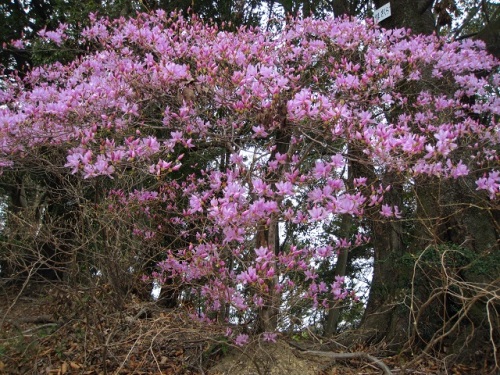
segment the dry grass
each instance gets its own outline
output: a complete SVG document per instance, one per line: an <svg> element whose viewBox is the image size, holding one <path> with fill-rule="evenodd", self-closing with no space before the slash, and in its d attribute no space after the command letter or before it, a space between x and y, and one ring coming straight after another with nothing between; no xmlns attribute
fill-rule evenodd
<svg viewBox="0 0 500 375"><path fill-rule="evenodd" d="M299 342L285 336L280 337L276 344L265 343L256 336L248 346L242 348L236 347L225 337L226 326L197 322L183 309L162 309L151 303L139 303L132 296L121 311L115 311L109 307L105 290L90 297L82 290L64 294L61 290L49 289L29 295L5 295L0 298L0 318L4 321L0 331L0 374L240 374L244 375L257 374L288 374L293 375L332 374L381 374L380 366L368 359L375 356L386 365L393 374L477 374L484 373L480 366L476 367L457 366L444 372L443 362L436 358L420 359L416 361L400 356L382 358L380 347L365 347L345 348L344 352L364 352L367 356L347 358L331 358L332 356L317 356L318 352L333 354L333 341L327 341L317 337L310 337ZM411 367L404 366L411 362Z"/></svg>

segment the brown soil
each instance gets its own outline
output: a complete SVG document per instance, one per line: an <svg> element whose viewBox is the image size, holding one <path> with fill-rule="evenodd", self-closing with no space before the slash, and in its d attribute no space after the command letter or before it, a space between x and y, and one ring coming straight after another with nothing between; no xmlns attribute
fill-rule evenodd
<svg viewBox="0 0 500 375"><path fill-rule="evenodd" d="M226 327L218 325L197 322L191 318L188 311L183 309L171 310L162 309L151 303L139 303L132 297L117 311L113 297L104 288L96 293L83 290L67 293L50 288L27 294L0 294L0 374L211 374L265 375L362 374L382 374L381 368L363 357L338 360L316 354L337 352L332 350L333 342L306 334L289 337L282 335L276 343L266 343L256 337L244 348L235 347L225 335ZM343 349L344 352L355 351L368 354L379 359L388 366L393 374L444 374L441 361L433 359L414 363L411 368L404 369L405 360L401 357L382 358L380 348L358 348ZM448 374L481 374L479 370L463 367L454 367Z"/></svg>

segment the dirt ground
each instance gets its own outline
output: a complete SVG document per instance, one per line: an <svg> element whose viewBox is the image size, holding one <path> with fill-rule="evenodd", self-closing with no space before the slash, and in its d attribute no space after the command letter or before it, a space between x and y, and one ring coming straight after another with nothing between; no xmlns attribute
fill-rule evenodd
<svg viewBox="0 0 500 375"><path fill-rule="evenodd" d="M185 309L162 309L151 303L139 303L132 298L123 305L119 312L106 310L112 301L104 289L101 294L88 294L85 290L66 294L56 290L49 289L30 294L24 293L0 294L0 374L146 374L273 375L394 374L482 374L481 370L470 367L456 366L445 371L442 360L424 358L407 366L408 358L401 357L385 357L379 347L333 349L333 342L306 333L292 336L280 335L276 343L265 342L259 337L251 338L249 344L243 347L236 347L226 335L227 327L199 322L193 319ZM351 358L333 358L341 353L351 353Z"/></svg>

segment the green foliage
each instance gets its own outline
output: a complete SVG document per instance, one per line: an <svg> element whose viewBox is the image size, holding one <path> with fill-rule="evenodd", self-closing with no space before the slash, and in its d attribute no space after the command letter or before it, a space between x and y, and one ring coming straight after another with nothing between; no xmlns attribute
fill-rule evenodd
<svg viewBox="0 0 500 375"><path fill-rule="evenodd" d="M500 254L497 252L491 252L487 251L480 253L470 249L462 247L452 243L444 244L430 247L416 254L411 255L407 254L402 258L402 262L407 266L417 263L419 268L438 271L442 269L446 269L458 274L462 272L466 272L470 274L488 276L496 275L500 266Z"/></svg>
<svg viewBox="0 0 500 375"><path fill-rule="evenodd" d="M224 336L219 336L215 338L215 342L208 347L202 354L202 359L204 363L209 362L215 362L222 357L224 357L228 354L231 347L228 337Z"/></svg>
<svg viewBox="0 0 500 375"><path fill-rule="evenodd" d="M291 339L297 342L310 340L310 335L308 331L301 331L297 333L292 335Z"/></svg>

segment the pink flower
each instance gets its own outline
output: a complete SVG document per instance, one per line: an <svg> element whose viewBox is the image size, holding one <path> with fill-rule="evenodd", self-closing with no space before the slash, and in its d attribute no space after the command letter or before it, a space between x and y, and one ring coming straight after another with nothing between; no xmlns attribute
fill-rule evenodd
<svg viewBox="0 0 500 375"><path fill-rule="evenodd" d="M67 163L63 166L67 167L71 167L72 168L71 173L74 174L79 170L80 164L80 160L82 157L82 155L78 153L74 153L76 154L71 154L67 156Z"/></svg>
<svg viewBox="0 0 500 375"><path fill-rule="evenodd" d="M109 158L111 162L119 162L125 158L126 154L123 150L115 150L108 154L108 158Z"/></svg>
<svg viewBox="0 0 500 375"><path fill-rule="evenodd" d="M331 170L331 166L326 164L322 161L316 161L315 166L313 172L314 173L314 177L318 179L323 178L324 178L329 174Z"/></svg>
<svg viewBox="0 0 500 375"><path fill-rule="evenodd" d="M293 184L291 182L287 181L285 182L277 182L276 185L277 190L277 194L282 196L289 195L291 195L290 196L294 194L293 188Z"/></svg>
<svg viewBox="0 0 500 375"><path fill-rule="evenodd" d="M272 258L273 254L269 251L269 248L263 246L256 249L255 248L255 253L257 257L256 260L256 262L260 263L261 262L268 261Z"/></svg>
<svg viewBox="0 0 500 375"><path fill-rule="evenodd" d="M391 206L384 204L381 209L380 214L385 217L391 217L393 216L393 212Z"/></svg>
<svg viewBox="0 0 500 375"><path fill-rule="evenodd" d="M323 258L324 258L328 257L332 255L333 250L331 246L324 246L316 249L316 253L318 257Z"/></svg>
<svg viewBox="0 0 500 375"><path fill-rule="evenodd" d="M248 308L247 303L246 305L245 300L239 293L235 293L237 294L233 295L231 301L234 307L239 310L242 311L247 310Z"/></svg>
<svg viewBox="0 0 500 375"><path fill-rule="evenodd" d="M252 136L255 138L264 138L268 136L268 134L265 130L265 128L261 125L257 126L253 126L252 129L255 134Z"/></svg>
<svg viewBox="0 0 500 375"><path fill-rule="evenodd" d="M277 334L272 332L265 332L261 335L263 335L263 340L267 342L270 342L275 343L277 338Z"/></svg>
<svg viewBox="0 0 500 375"><path fill-rule="evenodd" d="M108 164L108 161L104 159L103 155L99 155L97 161L95 165L95 170L96 174L101 175L106 175L110 177L114 173L114 169L115 170L113 166Z"/></svg>
<svg viewBox="0 0 500 375"><path fill-rule="evenodd" d="M190 198L190 204L191 212L201 212L203 211L202 204L203 204L201 200L201 199L194 195L193 194Z"/></svg>
<svg viewBox="0 0 500 375"><path fill-rule="evenodd" d="M240 346L240 347L245 345L248 344L249 340L249 335L245 334L239 334L235 339L234 341L235 345Z"/></svg>
<svg viewBox="0 0 500 375"><path fill-rule="evenodd" d="M224 238L223 243L227 244L233 241L240 242L240 243L244 241L245 228L232 226L227 226L223 228Z"/></svg>
<svg viewBox="0 0 500 375"><path fill-rule="evenodd" d="M317 203L321 202L324 198L323 192L322 189L318 188L314 188L308 195L309 196L309 200L313 202L313 203Z"/></svg>
<svg viewBox="0 0 500 375"><path fill-rule="evenodd" d="M394 212L394 217L399 218L397 219L401 218L402 212L400 211L398 206L396 204L393 208Z"/></svg>
<svg viewBox="0 0 500 375"><path fill-rule="evenodd" d="M344 277L339 276L335 276L335 281L331 285L331 290L334 296L334 299L344 299L347 294L347 293L343 288L344 281Z"/></svg>
<svg viewBox="0 0 500 375"><path fill-rule="evenodd" d="M11 42L12 46L18 49L23 49L25 48L25 44L23 40L19 39L18 40L14 40Z"/></svg>
<svg viewBox="0 0 500 375"><path fill-rule="evenodd" d="M259 178L252 180L252 184L255 192L258 194L263 196L270 195L271 193L270 187L261 179Z"/></svg>
<svg viewBox="0 0 500 375"><path fill-rule="evenodd" d="M456 179L461 176L465 176L469 174L469 171L467 166L463 164L461 160L460 160L456 167L452 168L451 172L451 176L455 179Z"/></svg>
<svg viewBox="0 0 500 375"><path fill-rule="evenodd" d="M244 271L239 275L238 275L237 279L245 284L248 283L253 283L257 281L258 279L257 272L256 274L256 270L254 267L250 267L246 270L248 271Z"/></svg>
<svg viewBox="0 0 500 375"><path fill-rule="evenodd" d="M490 198L493 199L500 193L500 171L493 171L486 176L478 179L476 182L477 187L476 190L486 190L489 194Z"/></svg>
<svg viewBox="0 0 500 375"><path fill-rule="evenodd" d="M275 160L280 164L285 164L287 159L287 154L282 154L278 152L277 152L275 156Z"/></svg>
<svg viewBox="0 0 500 375"><path fill-rule="evenodd" d="M344 158L342 154L336 154L331 157L331 163L332 167L337 168L341 168L344 166L345 162Z"/></svg>
<svg viewBox="0 0 500 375"><path fill-rule="evenodd" d="M318 206L314 206L311 210L308 210L309 215L312 222L318 221L324 219L326 215L325 216L325 212L324 208Z"/></svg>
<svg viewBox="0 0 500 375"><path fill-rule="evenodd" d="M142 140L142 142L146 150L147 155L148 154L152 154L157 153L160 149L160 145L157 140L156 137L149 137L147 138Z"/></svg>
<svg viewBox="0 0 500 375"><path fill-rule="evenodd" d="M177 143L182 141L183 139L183 133L180 131L175 131L171 132L171 141Z"/></svg>
<svg viewBox="0 0 500 375"><path fill-rule="evenodd" d="M354 186L358 187L361 186L366 186L367 178L365 177L360 177L362 178L358 178L354 179Z"/></svg>
<svg viewBox="0 0 500 375"><path fill-rule="evenodd" d="M308 280L314 280L319 277L318 276L314 271L309 270L307 270L305 271L304 272L306 282Z"/></svg>
<svg viewBox="0 0 500 375"><path fill-rule="evenodd" d="M63 24L61 24L57 30L53 31L46 31L46 29L45 28L39 31L38 34L40 37L45 38L53 42L58 45L62 44L63 41L66 37L64 33L64 32L67 28L67 25Z"/></svg>

